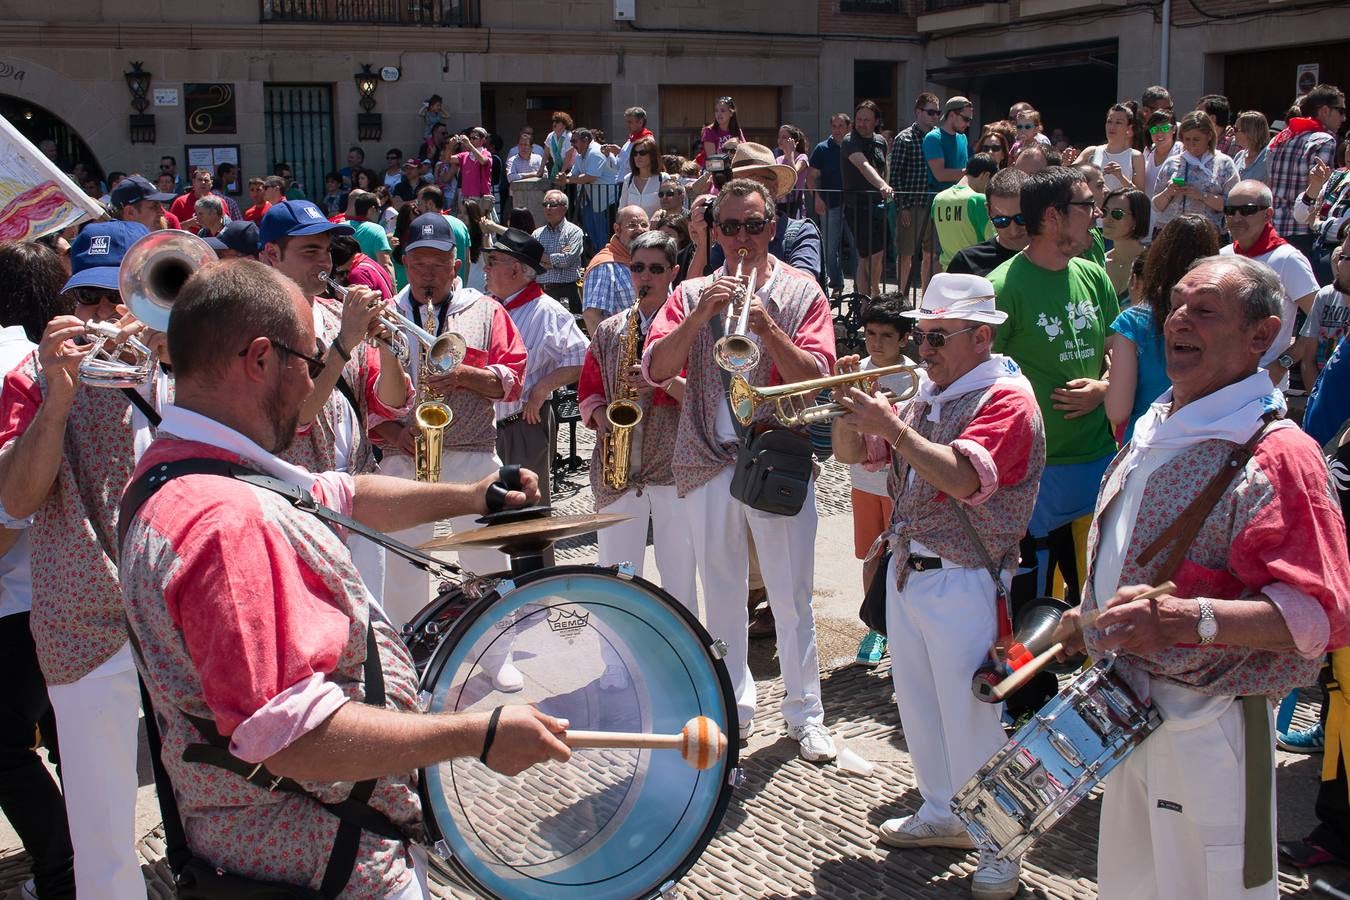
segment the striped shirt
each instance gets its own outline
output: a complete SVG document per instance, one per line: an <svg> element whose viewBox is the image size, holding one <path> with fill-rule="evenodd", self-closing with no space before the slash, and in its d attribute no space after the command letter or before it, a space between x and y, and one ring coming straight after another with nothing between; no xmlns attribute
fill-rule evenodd
<svg viewBox="0 0 1350 900"><path fill-rule="evenodd" d="M542 295L536 299L507 311L521 336L527 352L527 364L521 392L517 400L495 403L496 419L500 421L521 411L537 383L559 368L583 365L589 342L577 326L571 313L549 295ZM517 294L514 294L500 301L506 306Z"/></svg>
<svg viewBox="0 0 1350 900"><path fill-rule="evenodd" d="M586 271L582 295L583 299L583 309L602 309L606 317L630 308L635 300L635 293L631 275L627 267L617 262L611 262L593 266Z"/></svg>
<svg viewBox="0 0 1350 900"><path fill-rule="evenodd" d="M557 228L545 225L535 230L533 236L541 243L552 267L537 275L536 282L542 284L574 283L581 278L580 264L584 242L584 233L578 225L564 219Z"/></svg>

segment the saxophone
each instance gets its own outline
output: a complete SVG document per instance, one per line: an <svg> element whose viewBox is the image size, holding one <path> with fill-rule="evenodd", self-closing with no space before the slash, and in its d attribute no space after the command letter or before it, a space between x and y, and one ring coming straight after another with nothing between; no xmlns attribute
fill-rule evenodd
<svg viewBox="0 0 1350 900"><path fill-rule="evenodd" d="M605 414L610 428L601 441L602 476L605 484L612 489L621 491L628 488L634 431L643 418L643 411L637 401L638 391L629 386L627 373L637 361L639 351L640 323L639 305L650 287L645 285L639 292L639 303L634 304L630 311L617 370L615 397L606 408Z"/></svg>
<svg viewBox="0 0 1350 900"><path fill-rule="evenodd" d="M417 395L417 404L413 412L413 421L418 430L414 437L414 477L417 482L439 483L442 472L442 453L444 432L453 419L453 413L449 405L439 399L429 396L426 381L429 370L429 360L430 348L423 342L421 348ZM425 301L430 315L432 299L429 290Z"/></svg>

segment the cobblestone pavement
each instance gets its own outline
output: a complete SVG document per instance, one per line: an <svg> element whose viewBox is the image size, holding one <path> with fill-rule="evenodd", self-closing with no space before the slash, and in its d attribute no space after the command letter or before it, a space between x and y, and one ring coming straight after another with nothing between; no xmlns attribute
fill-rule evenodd
<svg viewBox="0 0 1350 900"><path fill-rule="evenodd" d="M920 802L895 707L887 668L867 670L848 665L863 628L855 621L857 564L850 558L851 567L817 565L816 611L821 652L823 698L829 726L840 743L876 765L868 778L848 774L833 765L818 766L799 760L776 712L783 693L772 641L754 641L751 662L759 690L758 731L740 753L746 779L735 794L715 839L677 888L680 896L698 898L794 898L965 897L975 855L946 849L895 851L878 844L875 828L885 819L913 812ZM1100 800L1094 794L1030 851L1023 869L1023 897L1095 898L1096 826ZM1280 836L1287 838L1307 833L1320 758L1279 754ZM832 461L825 463L818 487L821 544L833 541L837 554L851 551L846 467ZM170 900L172 893L160 829L153 828L140 843L150 898ZM27 876L27 857L14 845L0 848L0 900L20 900L17 887ZM584 470L558 486L554 502L563 513L591 510ZM585 535L559 546L559 558L571 561L594 559L594 535ZM1313 896L1304 877L1281 871L1281 896ZM466 898L473 894L450 885L435 884L435 897ZM1350 871L1327 868L1314 873L1335 883L1350 877ZM1295 720L1306 726L1315 714L1307 696ZM579 453L589 456L587 432L580 430Z"/></svg>

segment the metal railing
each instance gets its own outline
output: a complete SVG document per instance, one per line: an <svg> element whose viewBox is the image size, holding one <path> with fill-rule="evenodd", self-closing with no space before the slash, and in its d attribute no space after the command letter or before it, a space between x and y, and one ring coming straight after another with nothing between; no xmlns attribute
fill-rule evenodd
<svg viewBox="0 0 1350 900"><path fill-rule="evenodd" d="M477 27L480 23L480 0L261 0L261 21L324 24L366 24L444 27Z"/></svg>
<svg viewBox="0 0 1350 900"><path fill-rule="evenodd" d="M1007 2L1007 0L923 0L922 8L925 13L937 12L967 7L984 5L993 2Z"/></svg>

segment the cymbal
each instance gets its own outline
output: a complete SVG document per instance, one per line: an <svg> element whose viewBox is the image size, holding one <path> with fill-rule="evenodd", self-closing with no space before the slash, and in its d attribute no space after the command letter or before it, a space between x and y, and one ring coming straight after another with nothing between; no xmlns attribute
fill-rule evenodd
<svg viewBox="0 0 1350 900"><path fill-rule="evenodd" d="M628 520L631 516L601 513L597 514L557 516L486 526L432 540L418 546L423 550L450 550L495 548L504 550L542 546L564 538L599 530Z"/></svg>

